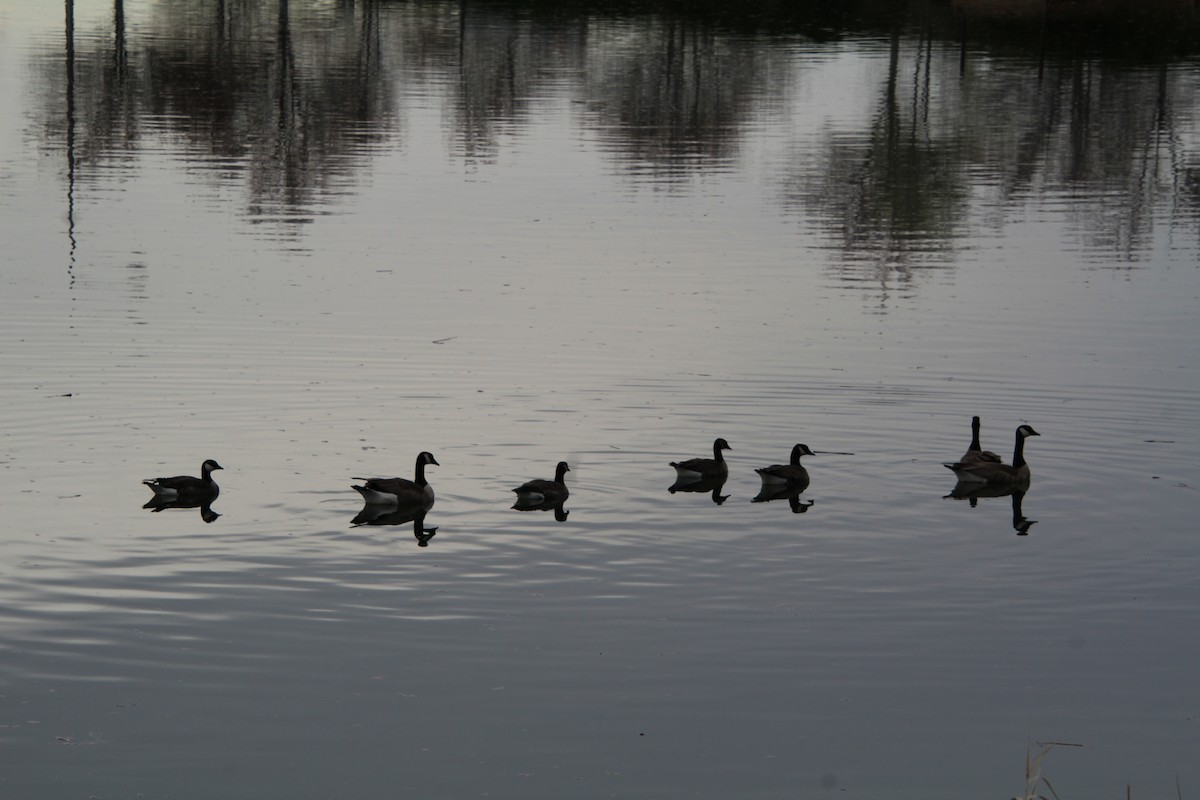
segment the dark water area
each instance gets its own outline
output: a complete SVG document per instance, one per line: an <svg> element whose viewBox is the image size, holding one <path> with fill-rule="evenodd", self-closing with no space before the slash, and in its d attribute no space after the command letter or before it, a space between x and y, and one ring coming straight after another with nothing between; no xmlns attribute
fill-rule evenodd
<svg viewBox="0 0 1200 800"><path fill-rule="evenodd" d="M1200 440L1200 13L1191 2L668 3L119 1L0 5L0 798L654 797L995 797L1192 796L1200 785L1198 467ZM1017 426L1029 423L1027 487L960 486L945 465L964 455L977 414L984 446L1012 462ZM376 475L411 478L422 450L435 500L398 508L367 504L351 486ZM220 491L155 503L143 479L194 474L211 457ZM567 500L522 511L512 489L566 461ZM727 475L681 486L670 463L712 455L716 437L728 439ZM807 484L767 487L755 469L786 463L797 442L809 446Z"/></svg>

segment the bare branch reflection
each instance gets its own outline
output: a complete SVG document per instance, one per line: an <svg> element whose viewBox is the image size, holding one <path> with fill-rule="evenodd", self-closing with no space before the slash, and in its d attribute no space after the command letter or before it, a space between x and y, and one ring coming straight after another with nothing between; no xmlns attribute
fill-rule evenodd
<svg viewBox="0 0 1200 800"><path fill-rule="evenodd" d="M783 136L817 62L842 55L849 39L863 64L877 73L862 125L831 124L818 141L797 138L788 164L768 177L781 213L817 230L837 249L836 277L881 297L916 291L928 269L949 265L981 216L997 227L1019 218L1035 197L1068 198L1079 247L1101 262L1133 267L1160 225L1196 227L1196 96L1200 77L1185 64L1196 52L1196 16L1184 3L1156 8L1171 22L1131 29L1108 20L995 21L964 0L955 7L857 2L783 12L771 4L677 6L650 2L632 14L624 6L484 2L344 3L157 0L130 26L123 0L114 0L110 30L75 30L68 1L65 87L61 54L36 56L45 146L69 150L68 177L77 191L104 161L142 159L147 139L158 139L198 177L216 187L244 186L246 217L290 237L358 186L377 155L405 145L405 103L418 92L444 101L446 157L479 167L516 144L543 112L563 113L633 185L684 191L695 178L743 169L748 140L769 120ZM1086 26L1086 47L1073 37Z"/></svg>

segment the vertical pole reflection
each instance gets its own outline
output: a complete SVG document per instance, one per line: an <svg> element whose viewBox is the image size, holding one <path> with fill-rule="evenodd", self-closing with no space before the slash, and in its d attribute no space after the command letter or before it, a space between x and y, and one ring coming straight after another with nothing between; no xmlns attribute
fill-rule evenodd
<svg viewBox="0 0 1200 800"><path fill-rule="evenodd" d="M1045 67L1047 28L1048 6L1048 0L1044 0L1043 5L1040 24L1039 39L1038 67L1037 76L1039 84L1043 82Z"/></svg>
<svg viewBox="0 0 1200 800"><path fill-rule="evenodd" d="M123 86L128 70L128 55L126 45L126 31L123 0L114 0L114 65L118 84Z"/></svg>
<svg viewBox="0 0 1200 800"><path fill-rule="evenodd" d="M381 44L379 18L380 10L378 0L366 0L363 4L360 24L358 65L359 69L358 82L360 90L357 117L359 122L366 123L371 117L371 104L372 88L376 80Z"/></svg>
<svg viewBox="0 0 1200 800"><path fill-rule="evenodd" d="M75 134L75 61L74 38L74 17L73 0L65 0L65 58L66 80L66 146L67 168L67 212L69 248L68 271L68 287L73 288L75 281L76 240L74 232Z"/></svg>
<svg viewBox="0 0 1200 800"><path fill-rule="evenodd" d="M466 0L460 0L459 7L458 50L458 61L460 82L462 82L464 69L466 28L467 22L467 5Z"/></svg>
<svg viewBox="0 0 1200 800"><path fill-rule="evenodd" d="M291 101L291 83L293 68L290 38L289 0L279 0L278 11L277 42L278 59L280 66L278 74L278 91L279 113L278 125L281 144L286 141L288 132Z"/></svg>
<svg viewBox="0 0 1200 800"><path fill-rule="evenodd" d="M964 15L962 19L960 35L959 72L960 77L964 76L965 72L967 56L967 39L968 33L966 16Z"/></svg>

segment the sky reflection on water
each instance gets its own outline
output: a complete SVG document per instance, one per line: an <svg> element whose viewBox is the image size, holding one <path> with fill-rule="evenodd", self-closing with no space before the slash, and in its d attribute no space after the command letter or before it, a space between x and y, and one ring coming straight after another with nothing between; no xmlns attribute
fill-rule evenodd
<svg viewBox="0 0 1200 800"><path fill-rule="evenodd" d="M1050 754L1043 771L1066 796L1121 791L1156 797L1195 785L1196 546L1200 393L1196 361L1199 216L1194 18L1184 18L1149 56L1136 25L1124 47L1086 26L1051 24L1045 48L1022 24L987 22L962 3L905 11L851 3L839 15L796 18L558 10L489 3L261 4L145 2L54 7L4 7L0 57L0 413L6 530L0 539L0 740L9 756L0 787L13 797L414 795L770 797L835 789L861 797L1011 795L1021 791L1026 738L1082 743ZM984 446L1007 455L1018 423L1036 426L1028 494L956 500L946 462L964 451L973 413L984 417ZM418 518L364 518L352 476L407 474L421 449L437 454L436 505ZM144 477L189 471L210 456L225 466L209 523L199 508L146 512ZM705 454L717 435L730 440L730 474L716 494L671 494L673 459ZM511 488L568 460L571 514L513 512ZM799 496L762 503L755 467L780 462L803 440L812 483Z"/></svg>

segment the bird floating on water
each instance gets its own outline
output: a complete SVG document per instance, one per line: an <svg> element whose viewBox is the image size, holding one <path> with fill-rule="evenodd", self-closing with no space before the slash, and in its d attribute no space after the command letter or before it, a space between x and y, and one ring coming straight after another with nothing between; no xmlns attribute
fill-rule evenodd
<svg viewBox="0 0 1200 800"><path fill-rule="evenodd" d="M1000 486L1028 486L1031 476L1030 469L1024 457L1024 442L1027 437L1041 435L1026 423L1016 428L1013 461L1011 466L998 461L985 460L969 462L948 463L944 465L953 471L960 482L971 483L981 483Z"/></svg>
<svg viewBox="0 0 1200 800"><path fill-rule="evenodd" d="M206 459L201 466L201 477L187 476L161 477L141 481L153 491L156 499L166 501L175 500L214 499L219 492L219 487L211 476L212 471L223 469L214 459Z"/></svg>
<svg viewBox="0 0 1200 800"><path fill-rule="evenodd" d="M702 458L694 458L679 462L670 462L670 466L675 467L678 480L698 480L714 478L728 475L728 468L721 451L732 449L724 438L716 438L713 444L713 451L714 455L712 459Z"/></svg>
<svg viewBox="0 0 1200 800"><path fill-rule="evenodd" d="M809 474L799 461L803 455L814 455L813 451L805 444L799 443L792 448L789 465L775 465L755 469L764 485L779 485L794 489L798 492L802 492L809 484Z"/></svg>
<svg viewBox="0 0 1200 800"><path fill-rule="evenodd" d="M544 506L549 507L560 505L569 497L569 489L565 483L565 473L571 470L566 461L560 461L557 465L554 480L533 479L512 490L517 495L515 508L536 507Z"/></svg>
<svg viewBox="0 0 1200 800"><path fill-rule="evenodd" d="M382 505L404 505L433 504L435 497L433 488L425 477L425 466L430 465L440 465L430 452L422 452L416 457L415 468L415 479L411 481L399 477L387 478L357 479L365 481L363 485L352 485L354 489L360 493L367 504Z"/></svg>

